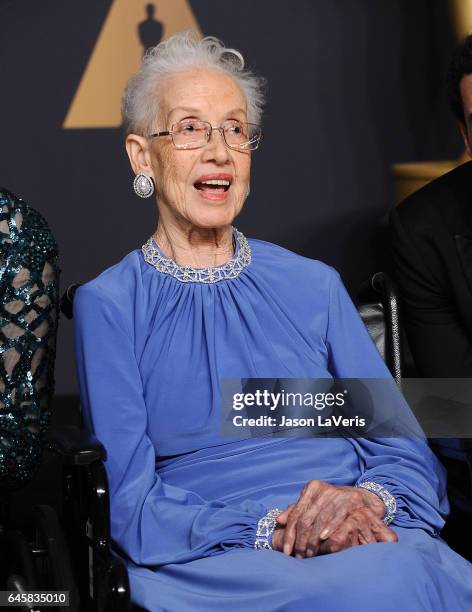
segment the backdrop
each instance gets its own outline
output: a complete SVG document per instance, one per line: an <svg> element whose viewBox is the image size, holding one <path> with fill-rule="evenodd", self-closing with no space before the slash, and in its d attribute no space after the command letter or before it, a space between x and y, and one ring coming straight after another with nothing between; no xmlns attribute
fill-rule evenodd
<svg viewBox="0 0 472 612"><path fill-rule="evenodd" d="M21 196L46 216L60 245L63 289L71 282L85 282L142 244L153 231L156 223L154 204L137 198L132 191L132 174L125 155L118 114L120 93L127 76L139 65L143 49L179 29L195 27L205 35L214 35L242 52L251 68L268 78L268 101L263 122L266 140L255 154L250 196L235 225L247 235L277 243L306 256L320 259L338 268L351 292L373 271L384 266L385 243L377 225L393 204L393 183L390 167L393 162L458 157L462 147L446 105L443 79L453 41L445 0L162 0L151 3L138 0L0 0L0 80L1 145L0 184ZM59 395L76 393L71 323L61 318L55 386Z"/></svg>

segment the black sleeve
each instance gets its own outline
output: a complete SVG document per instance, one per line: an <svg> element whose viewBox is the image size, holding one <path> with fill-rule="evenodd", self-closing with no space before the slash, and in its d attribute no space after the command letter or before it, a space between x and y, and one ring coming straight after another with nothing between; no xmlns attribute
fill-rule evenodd
<svg viewBox="0 0 472 612"><path fill-rule="evenodd" d="M460 319L451 291L444 264L434 243L434 229L428 237L428 229L423 227L420 233L402 217L398 210L394 208L390 217L392 255L394 276L400 291L403 320L413 357L421 375L427 377L472 377L472 342Z"/></svg>

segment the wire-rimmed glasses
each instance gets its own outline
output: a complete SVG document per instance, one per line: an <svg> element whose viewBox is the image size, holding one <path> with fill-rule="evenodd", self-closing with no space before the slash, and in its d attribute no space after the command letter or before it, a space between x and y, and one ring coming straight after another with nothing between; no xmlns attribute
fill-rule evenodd
<svg viewBox="0 0 472 612"><path fill-rule="evenodd" d="M243 151L253 150L257 149L263 136L261 126L254 124L241 122L237 120L227 120L220 126L212 126L210 122L189 118L180 121L172 125L171 130L154 133L150 135L151 138L171 135L174 146L179 149L195 149L205 146L209 141L213 130L218 130L221 134L227 147L231 149Z"/></svg>

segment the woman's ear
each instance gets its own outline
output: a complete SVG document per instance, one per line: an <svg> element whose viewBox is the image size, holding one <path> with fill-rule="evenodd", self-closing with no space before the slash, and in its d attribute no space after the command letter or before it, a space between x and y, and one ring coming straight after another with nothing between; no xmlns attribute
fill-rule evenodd
<svg viewBox="0 0 472 612"><path fill-rule="evenodd" d="M134 134L129 134L126 138L125 145L131 166L135 174L143 173L149 176L153 176L148 140L145 137Z"/></svg>

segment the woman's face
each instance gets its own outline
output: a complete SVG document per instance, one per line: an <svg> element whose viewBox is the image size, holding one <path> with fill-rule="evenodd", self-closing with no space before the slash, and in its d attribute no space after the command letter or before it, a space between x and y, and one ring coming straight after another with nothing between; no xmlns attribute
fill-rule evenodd
<svg viewBox="0 0 472 612"><path fill-rule="evenodd" d="M170 136L157 137L149 140L149 159L156 187L156 194L161 214L164 208L178 218L183 218L195 226L203 228L212 228L230 224L243 207L249 183L251 158L250 152L234 150L227 147L219 130L213 130L209 141L199 149L176 149ZM233 79L218 69L190 69L168 77L160 85L160 113L153 127L154 132L171 130L173 125L182 120L193 118L209 122L213 126L221 126L228 118L247 123L247 113L245 96ZM202 180L229 180L229 187L205 185Z"/></svg>

